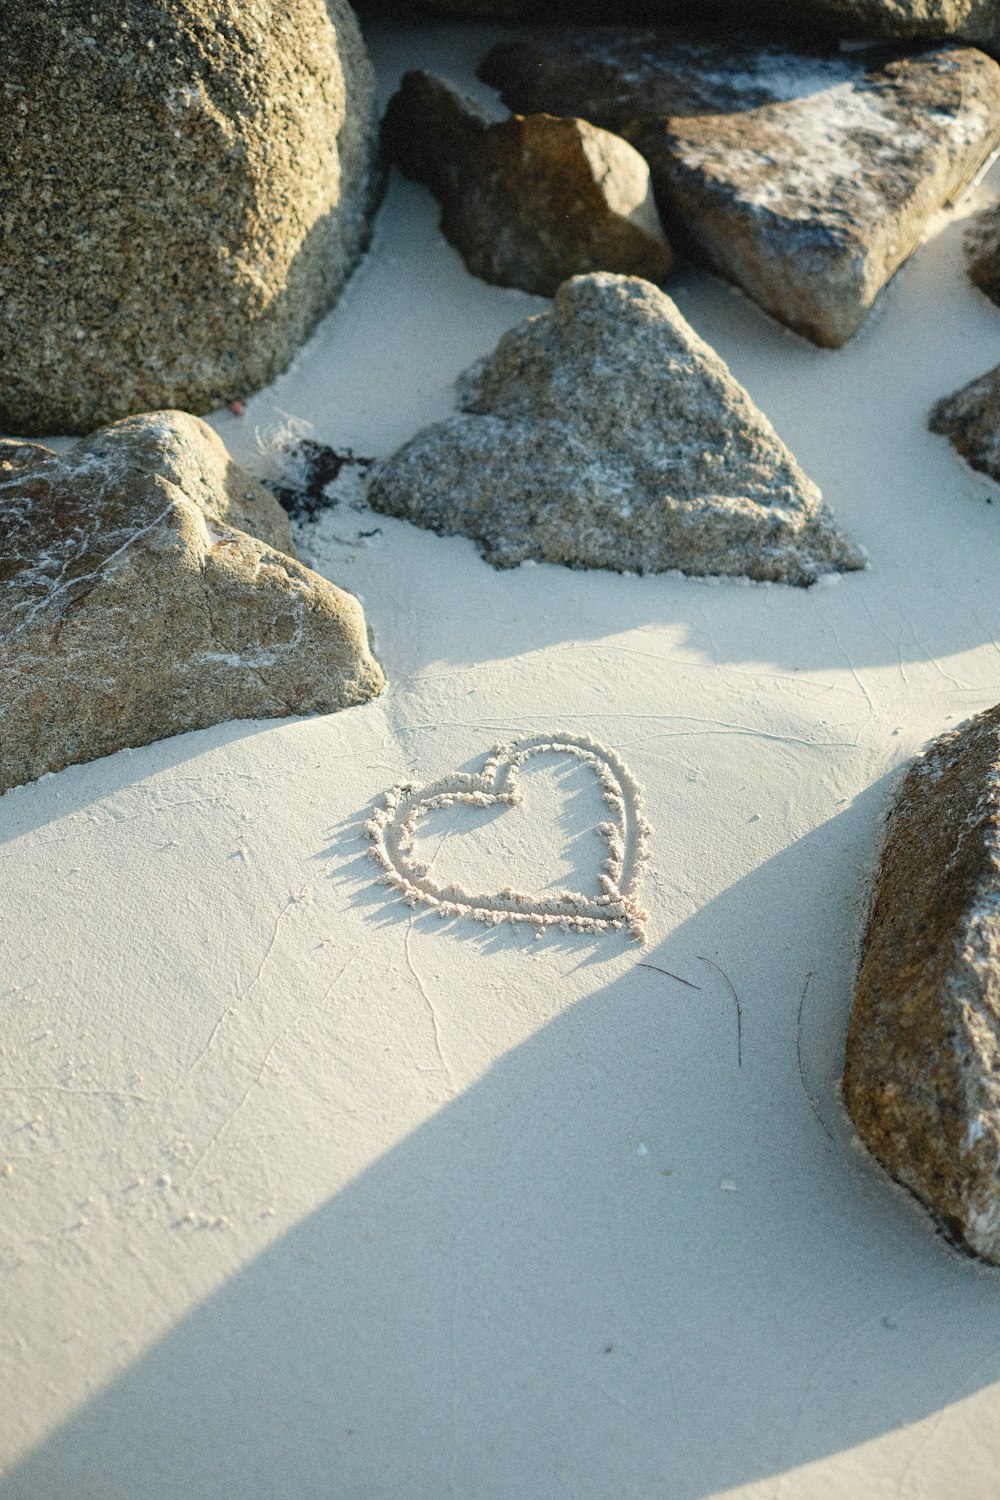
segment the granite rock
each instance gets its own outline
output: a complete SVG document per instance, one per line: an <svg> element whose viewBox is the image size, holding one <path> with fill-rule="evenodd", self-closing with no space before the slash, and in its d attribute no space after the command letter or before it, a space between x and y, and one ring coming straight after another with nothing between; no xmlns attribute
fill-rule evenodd
<svg viewBox="0 0 1000 1500"><path fill-rule="evenodd" d="M965 251L968 273L974 284L994 302L1000 304L1000 205L994 205L973 218L965 237Z"/></svg>
<svg viewBox="0 0 1000 1500"><path fill-rule="evenodd" d="M536 315L504 335L493 354L467 372L459 382L460 414L420 434L375 472L368 497L375 508L445 533L473 536L494 566L513 566L528 558L584 568L736 575L806 585L821 574L864 566L857 549L838 531L817 490L716 353L697 336L665 293L639 279L598 273L571 279L557 291L552 311Z"/></svg>
<svg viewBox="0 0 1000 1500"><path fill-rule="evenodd" d="M205 423L184 413L165 411L124 419L97 432L63 457L31 441L0 441L0 584L6 603L0 623L0 791L75 763L228 719L326 712L366 701L382 689L382 673L371 652L359 602L291 558L288 517L270 494L230 461L222 443Z"/></svg>
<svg viewBox="0 0 1000 1500"><path fill-rule="evenodd" d="M780 321L821 345L838 347L858 328L880 289L917 246L930 218L971 180L1000 143L1000 65L976 49L945 46L886 62L884 53L863 49L846 52L737 37L707 42L670 29L615 27L541 34L493 49L479 69L512 109L578 115L627 137L649 161L661 219L674 246L738 285Z"/></svg>
<svg viewBox="0 0 1000 1500"><path fill-rule="evenodd" d="M567 277L595 270L608 270L661 281L670 269L671 257L652 197L649 169L641 154L621 138L578 119L533 115L493 121L478 105L445 82L426 73L409 72L390 102L382 127L387 154L407 176L428 186L442 204L441 231L460 251L470 272L490 282L550 296Z"/></svg>
<svg viewBox="0 0 1000 1500"><path fill-rule="evenodd" d="M280 372L336 296L366 241L377 187L377 126L373 73L347 0L285 0L278 23L269 0L126 0L112 7L83 0L8 0L0 9L5 101L0 125L0 430L30 434L85 431L132 412L175 406L203 412L259 388Z"/></svg>
<svg viewBox="0 0 1000 1500"><path fill-rule="evenodd" d="M890 817L873 906L867 929L847 1041L843 1097L865 1143L886 1169L929 1207L952 1239L989 1261L1000 1264L1000 706L939 739L908 771Z"/></svg>
<svg viewBox="0 0 1000 1500"><path fill-rule="evenodd" d="M728 9L745 21L792 24L796 26L829 30L842 35L861 35L877 37L901 37L956 38L985 45L1000 41L1000 3L996 0L760 0L748 7L739 0L729 0Z"/></svg>
<svg viewBox="0 0 1000 1500"><path fill-rule="evenodd" d="M930 412L929 425L931 431L948 437L957 452L974 468L1000 482L1000 365L972 381L957 392L939 401Z"/></svg>

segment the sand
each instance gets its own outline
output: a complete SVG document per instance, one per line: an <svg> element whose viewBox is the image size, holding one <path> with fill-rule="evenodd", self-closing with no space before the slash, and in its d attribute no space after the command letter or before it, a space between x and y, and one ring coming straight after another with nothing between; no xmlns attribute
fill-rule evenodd
<svg viewBox="0 0 1000 1500"><path fill-rule="evenodd" d="M809 590L525 567L495 573L473 545L342 506L298 538L315 565L362 596L391 688L370 705L319 719L224 725L63 772L0 798L3 921L0 979L0 1500L442 1500L643 1500L994 1497L1000 1450L1000 1277L952 1251L858 1146L837 1095L857 944L882 814L901 766L934 735L1000 699L999 505L924 422L931 403L998 360L1000 315L964 278L962 216L1000 193L995 176L937 230L893 282L863 331L840 352L812 349L708 276L686 272L670 288L687 320L722 354L870 558L870 569ZM630 768L654 831L641 889L647 938L440 917L378 882L364 825L389 788L480 772L492 746L541 734L592 737ZM337 447L380 457L451 409L450 381L542 300L475 282L437 232L437 206L424 190L394 179L369 256L291 372L215 425L235 456L260 466L259 445L292 420ZM595 829L607 812L593 771L569 753L524 765L519 806L429 810L424 841L436 881L474 891L592 889L607 851ZM456 78L498 33L448 28L372 33L384 94L403 65L433 67Z"/></svg>

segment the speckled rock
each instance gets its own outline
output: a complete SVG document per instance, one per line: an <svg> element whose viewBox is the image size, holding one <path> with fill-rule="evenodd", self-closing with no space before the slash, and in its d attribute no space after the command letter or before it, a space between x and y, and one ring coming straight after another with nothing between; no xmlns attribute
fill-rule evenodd
<svg viewBox="0 0 1000 1500"><path fill-rule="evenodd" d="M839 347L858 328L880 289L919 243L930 217L967 184L1000 142L1000 65L973 48L944 47L878 66L877 54L799 49L751 40L701 41L665 30L618 27L544 34L495 48L479 70L512 109L576 114L626 136L648 158L662 221L674 246L740 286L779 320L821 345Z"/></svg>
<svg viewBox="0 0 1000 1500"><path fill-rule="evenodd" d="M0 619L0 791L75 763L227 719L327 712L368 700L384 685L370 648L359 602L292 559L288 518L272 496L230 461L219 438L198 418L170 411L131 417L99 431L61 458L35 442L0 441L0 586L6 603Z"/></svg>
<svg viewBox="0 0 1000 1500"><path fill-rule="evenodd" d="M908 771L890 818L848 1033L843 1096L862 1138L888 1171L930 1207L953 1240L1000 1265L1000 706L939 739Z"/></svg>
<svg viewBox="0 0 1000 1500"><path fill-rule="evenodd" d="M201 412L257 389L279 373L336 296L366 241L376 185L377 126L373 75L354 16L346 0L234 0L125 0L111 7L81 0L7 0L0 8L4 98L0 131L0 430L23 433L82 432L131 412L174 405Z"/></svg>
<svg viewBox="0 0 1000 1500"><path fill-rule="evenodd" d="M409 72L391 101L382 128L388 155L407 176L427 185L442 204L441 231L460 251L470 272L490 282L551 296L562 281L574 275L602 269L661 281L670 269L671 257L652 197L649 168L642 156L621 138L580 120L540 114L493 121L478 105L445 82L426 73Z"/></svg>
<svg viewBox="0 0 1000 1500"><path fill-rule="evenodd" d="M929 422L931 431L948 437L957 451L972 467L1000 482L1000 365L967 384L957 392L939 401L931 411Z"/></svg>
<svg viewBox="0 0 1000 1500"><path fill-rule="evenodd" d="M445 533L473 536L496 567L532 559L588 568L740 575L805 585L823 573L862 567L859 552L836 528L818 492L717 354L694 333L667 295L640 279L597 273L570 280L559 289L552 309L505 333L494 353L459 380L460 414L418 436L375 472L369 496L375 508Z"/></svg>
<svg viewBox="0 0 1000 1500"><path fill-rule="evenodd" d="M972 282L993 301L1000 304L1000 204L994 206L975 216L967 229L964 246L968 273Z"/></svg>

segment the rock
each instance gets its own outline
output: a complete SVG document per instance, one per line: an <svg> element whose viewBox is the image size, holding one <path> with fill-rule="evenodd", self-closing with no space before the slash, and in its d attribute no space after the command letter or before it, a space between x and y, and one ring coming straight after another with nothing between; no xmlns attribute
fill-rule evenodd
<svg viewBox="0 0 1000 1500"><path fill-rule="evenodd" d="M1000 5L997 0L759 0L759 7L752 7L753 21L793 23L798 27L826 29L840 34L894 37L957 38L987 45L1000 39ZM738 0L729 0L745 23L749 19L748 8Z"/></svg>
<svg viewBox="0 0 1000 1500"><path fill-rule="evenodd" d="M825 32L839 36L957 38L987 46L1000 44L1000 3L996 0L620 0L613 6L614 20L703 25L727 20L744 26L783 27L792 33ZM611 9L606 0L423 0L418 9L422 14L504 21L575 22L599 24L608 20ZM359 0L358 9L364 14L388 14L400 19L413 20L413 0Z"/></svg>
<svg viewBox="0 0 1000 1500"><path fill-rule="evenodd" d="M970 181L1000 142L1000 66L975 49L944 47L886 63L867 50L843 52L738 38L709 42L665 30L616 27L542 34L493 49L479 70L513 109L577 115L624 135L648 158L662 221L674 246L739 285L776 318L820 345L839 347L857 329L884 283L918 245L929 218Z"/></svg>
<svg viewBox="0 0 1000 1500"><path fill-rule="evenodd" d="M670 269L671 257L651 195L649 167L636 150L622 139L583 121L540 114L493 121L469 98L427 73L409 72L391 101L382 128L388 156L408 176L428 186L442 204L441 229L474 274L492 283L549 296L571 275L602 269L662 280Z"/></svg>
<svg viewBox="0 0 1000 1500"><path fill-rule="evenodd" d="M931 431L948 437L957 451L973 468L1000 482L1000 365L937 403L930 414L929 425Z"/></svg>
<svg viewBox="0 0 1000 1500"><path fill-rule="evenodd" d="M965 251L968 274L973 282L995 303L1000 303L1000 205L995 205L974 217L967 231L965 239Z"/></svg>
<svg viewBox="0 0 1000 1500"><path fill-rule="evenodd" d="M376 185L377 124L373 75L353 13L345 0L286 0L278 26L268 0L171 0L170 4L89 5L77 0L39 6L34 0L9 0L0 7L0 39L6 101L0 125L0 430L24 433L83 432L128 413L169 405L203 412L260 387L276 376L334 300L366 241Z"/></svg>
<svg viewBox="0 0 1000 1500"><path fill-rule="evenodd" d="M461 533L478 540L488 561L501 568L532 559L585 568L739 575L805 585L830 571L864 566L857 549L837 531L818 491L713 350L698 338L666 295L642 280L598 273L570 280L559 289L552 309L505 333L493 355L464 374L459 384L461 414L422 433L375 472L368 497L375 508L447 534Z"/></svg>
<svg viewBox="0 0 1000 1500"><path fill-rule="evenodd" d="M291 559L289 521L275 499L230 461L221 442L203 422L179 411L131 417L99 431L63 457L31 442L0 441L0 585L6 598L0 629L0 791L64 766L228 719L326 712L367 701L384 685L381 670L370 653L362 609L354 598Z"/></svg>
<svg viewBox="0 0 1000 1500"><path fill-rule="evenodd" d="M988 1260L1000 1264L1000 710L997 706L940 739L908 770L889 822L848 1033L843 1096L864 1142L887 1170L930 1208L953 1239Z"/></svg>

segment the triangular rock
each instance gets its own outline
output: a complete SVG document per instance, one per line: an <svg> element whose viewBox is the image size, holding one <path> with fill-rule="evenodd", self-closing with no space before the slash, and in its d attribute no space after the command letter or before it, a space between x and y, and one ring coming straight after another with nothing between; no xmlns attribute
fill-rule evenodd
<svg viewBox="0 0 1000 1500"><path fill-rule="evenodd" d="M496 48L479 69L512 109L577 115L626 136L649 160L660 213L672 243L743 288L774 316L820 345L839 346L857 329L882 286L917 246L929 218L968 183L1000 143L1000 66L976 49L947 46L887 62L884 50L841 52L744 39L709 42L665 29L615 27L544 34Z"/></svg>
<svg viewBox="0 0 1000 1500"><path fill-rule="evenodd" d="M956 450L973 468L1000 482L1000 365L975 379L953 394L940 400L931 411L929 425L931 431L948 437Z"/></svg>
<svg viewBox="0 0 1000 1500"><path fill-rule="evenodd" d="M861 554L837 529L817 490L717 354L699 338L666 295L641 279L597 273L564 282L551 309L504 334L494 354L467 372L459 382L461 414L420 434L376 472L369 496L375 508L445 533L474 537L494 566L511 566L529 558L585 568L734 575L806 585L828 571L862 568Z"/></svg>

